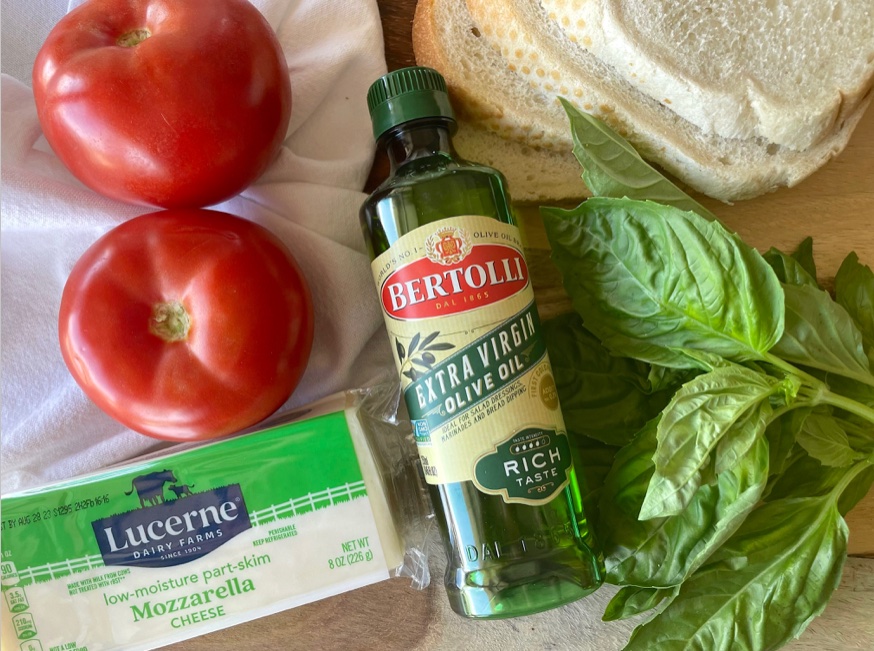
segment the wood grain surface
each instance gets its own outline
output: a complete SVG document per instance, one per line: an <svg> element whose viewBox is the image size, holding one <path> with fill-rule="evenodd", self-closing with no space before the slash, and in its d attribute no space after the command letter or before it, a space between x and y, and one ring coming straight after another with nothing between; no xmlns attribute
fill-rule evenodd
<svg viewBox="0 0 874 651"><path fill-rule="evenodd" d="M168 647L177 651L281 649L295 650L464 651L535 651L540 650L611 651L620 649L637 621L602 623L599 616L615 589L608 586L575 604L534 616L494 622L472 622L450 613L440 580L444 561L439 543L433 535L428 546L433 581L425 591L411 589L408 579L394 579ZM869 110L844 153L799 186L731 206L705 198L698 198L750 244L763 251L772 246L792 250L806 235L813 235L820 278L829 284L845 254L854 249L863 262L874 267L874 110ZM849 558L841 584L823 615L814 621L802 637L785 648L797 651L872 651L874 645L874 492L849 513L850 553L868 558ZM529 249L529 257L538 305L544 318L571 309L555 268L549 260L549 246L535 207L519 206L518 210ZM387 62L390 70L414 64L409 32L416 0L378 0L383 22ZM372 180L374 184L386 170L377 163Z"/></svg>

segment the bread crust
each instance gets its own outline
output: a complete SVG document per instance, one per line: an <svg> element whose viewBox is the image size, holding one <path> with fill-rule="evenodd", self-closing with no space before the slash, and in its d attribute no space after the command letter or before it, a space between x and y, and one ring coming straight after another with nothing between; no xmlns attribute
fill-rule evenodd
<svg viewBox="0 0 874 651"><path fill-rule="evenodd" d="M445 11L438 14L436 8L445 9L453 4L435 0L420 0L417 5L412 28L413 49L417 63L439 70L446 80L455 112L460 119L488 128L498 134L529 146L551 149L557 142L559 150L566 151L568 147L567 121L557 102L546 111L542 110L552 100L530 89L528 102L519 101L518 85L520 80L508 69L500 58L491 57L491 69L478 69L472 62L488 64L490 52L481 42L481 37L475 25L469 21L463 2L454 3L458 10L469 22L447 24ZM483 79L487 74L497 78L488 83ZM461 59L468 55L467 66Z"/></svg>
<svg viewBox="0 0 874 651"><path fill-rule="evenodd" d="M479 96L474 89L464 84L437 34L438 25L434 21L433 10L434 0L420 0L416 6L412 29L413 50L417 63L440 70L450 88L453 107L459 117L468 118L481 122L486 122L491 118L502 119L503 113L500 107Z"/></svg>
<svg viewBox="0 0 874 651"><path fill-rule="evenodd" d="M462 40L460 36L450 44L440 36L440 23L433 7L441 0L420 0L417 4L412 27L413 48L417 63L440 70L446 80L459 125L459 129L455 139L457 150L462 157L500 169L506 176L514 201L533 202L578 199L587 195L588 191L582 181L580 166L570 153L571 144L559 151L533 143L532 131L519 111L515 111L511 99L503 97L503 101L511 103L508 111L501 106L496 95L482 92L483 84L477 85L464 72L450 54L452 45ZM567 136L564 116L554 111L553 139ZM476 28L471 24L463 26L469 31Z"/></svg>

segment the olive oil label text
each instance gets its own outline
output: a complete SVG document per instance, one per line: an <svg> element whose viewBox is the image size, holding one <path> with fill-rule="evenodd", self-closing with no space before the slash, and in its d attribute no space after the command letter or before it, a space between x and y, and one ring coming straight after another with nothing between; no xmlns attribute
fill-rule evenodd
<svg viewBox="0 0 874 651"><path fill-rule="evenodd" d="M518 228L481 216L461 216L422 226L401 237L390 249L375 259L372 266L426 480L433 484L472 481L484 492L503 496L504 501L535 504L546 502L567 484L571 467L565 432L529 276ZM483 461L488 455L503 454L501 446L529 437L534 431L541 443L547 440L562 457L561 462L550 461L550 473L529 460L520 463L499 483L494 472L479 471L494 464Z"/></svg>
<svg viewBox="0 0 874 651"><path fill-rule="evenodd" d="M475 465L476 483L485 491L502 495L505 499L526 500L549 498L553 496L567 484L567 476L572 466L570 446L566 435L540 428L525 428L497 446L493 451L480 458Z"/></svg>

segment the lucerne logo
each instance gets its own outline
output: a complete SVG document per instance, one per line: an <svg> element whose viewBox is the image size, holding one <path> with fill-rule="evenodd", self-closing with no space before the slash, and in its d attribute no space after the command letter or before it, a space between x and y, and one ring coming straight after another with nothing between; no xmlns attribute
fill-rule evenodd
<svg viewBox="0 0 874 651"><path fill-rule="evenodd" d="M105 565L164 567L185 563L206 555L251 526L240 484L233 484L201 491L192 490L195 484L181 484L172 470L165 470L132 477L130 491L125 491L125 495L136 493L140 505L136 509L91 522ZM169 496L165 492L165 486L170 490Z"/></svg>

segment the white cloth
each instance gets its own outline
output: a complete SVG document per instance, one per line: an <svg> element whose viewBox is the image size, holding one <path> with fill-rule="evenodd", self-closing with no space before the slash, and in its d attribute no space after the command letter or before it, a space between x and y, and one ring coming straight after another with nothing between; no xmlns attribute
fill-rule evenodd
<svg viewBox="0 0 874 651"><path fill-rule="evenodd" d="M264 175L240 196L213 207L257 222L269 228L287 244L303 270L313 293L316 317L314 345L308 368L297 390L280 412L342 389L364 386L391 372L391 359L357 216L374 149L364 95L370 83L386 71L382 35L376 0L252 0L276 31L289 64L293 98L291 125L280 156ZM4 0L2 61L5 74L2 79L2 253L2 277L0 317L2 361L2 439L0 443L3 494L92 471L167 445L127 430L92 404L72 379L63 362L58 345L57 318L63 284L77 258L103 233L130 217L151 211L105 198L84 187L63 166L42 138L28 76L37 50L52 24L68 9L66 0Z"/></svg>

